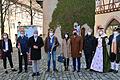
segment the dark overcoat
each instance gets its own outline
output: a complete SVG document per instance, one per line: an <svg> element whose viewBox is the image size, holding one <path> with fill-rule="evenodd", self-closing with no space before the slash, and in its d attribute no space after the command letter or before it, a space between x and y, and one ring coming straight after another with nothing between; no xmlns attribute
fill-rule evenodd
<svg viewBox="0 0 120 80"><path fill-rule="evenodd" d="M40 37L38 37L35 43L34 36L33 36L31 37L30 37L28 42L28 46L31 50L31 60L40 60L41 58L41 47L43 47L44 43L43 44L43 39ZM38 46L38 49L33 48L34 45Z"/></svg>

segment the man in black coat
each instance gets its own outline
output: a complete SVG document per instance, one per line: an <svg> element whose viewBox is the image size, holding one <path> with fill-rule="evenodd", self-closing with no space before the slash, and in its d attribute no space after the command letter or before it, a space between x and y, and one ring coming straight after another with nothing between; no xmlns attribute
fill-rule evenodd
<svg viewBox="0 0 120 80"><path fill-rule="evenodd" d="M38 36L38 31L36 30L35 29L34 34L33 36L29 38L28 45L28 46L31 50L31 56L32 64L33 72L32 76L39 76L40 75L39 72L39 68L38 63L39 65L38 60L42 59L41 58L41 47L43 47L44 43L43 44L43 39L42 38Z"/></svg>
<svg viewBox="0 0 120 80"><path fill-rule="evenodd" d="M83 47L85 56L86 64L86 70L89 70L91 65L92 59L96 48L96 44L95 46L96 41L95 37L92 35L92 31L88 31L87 35L85 36L84 45L84 49Z"/></svg>

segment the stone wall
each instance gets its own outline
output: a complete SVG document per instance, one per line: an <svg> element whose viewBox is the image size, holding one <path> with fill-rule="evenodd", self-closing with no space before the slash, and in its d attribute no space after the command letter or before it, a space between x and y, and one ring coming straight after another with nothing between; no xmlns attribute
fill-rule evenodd
<svg viewBox="0 0 120 80"><path fill-rule="evenodd" d="M101 25L106 29L111 21L114 19L118 21L120 24L120 11L116 11L116 12L107 13L103 14L99 14L95 16L95 25L94 30L96 35L96 32L97 26Z"/></svg>
<svg viewBox="0 0 120 80"><path fill-rule="evenodd" d="M58 2L58 0L44 0L43 3L43 15L44 13L43 18L43 27L44 25L43 29L43 33L46 37L48 30L49 26L49 22L50 23L52 19L52 15L54 10L55 9Z"/></svg>

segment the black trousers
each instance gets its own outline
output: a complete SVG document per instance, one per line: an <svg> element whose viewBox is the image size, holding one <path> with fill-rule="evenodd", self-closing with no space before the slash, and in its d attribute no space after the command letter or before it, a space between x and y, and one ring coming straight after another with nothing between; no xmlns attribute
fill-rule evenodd
<svg viewBox="0 0 120 80"><path fill-rule="evenodd" d="M119 63L120 61L120 53L114 54L116 53L110 53L110 58L111 62L115 62L114 61L117 63Z"/></svg>
<svg viewBox="0 0 120 80"><path fill-rule="evenodd" d="M86 66L87 69L90 69L91 64L92 60L93 57L92 52L84 52L85 56Z"/></svg>
<svg viewBox="0 0 120 80"><path fill-rule="evenodd" d="M64 67L68 67L69 65L69 58L65 58L64 63Z"/></svg>
<svg viewBox="0 0 120 80"><path fill-rule="evenodd" d="M73 70L76 70L76 62L77 62L78 66L77 67L79 72L81 66L80 57L76 57L78 58L73 58ZM76 60L77 60L77 61L76 61Z"/></svg>
<svg viewBox="0 0 120 80"><path fill-rule="evenodd" d="M7 69L7 57L11 68L13 68L12 56L10 52L5 52L7 53L4 53L3 63L4 69Z"/></svg>
<svg viewBox="0 0 120 80"><path fill-rule="evenodd" d="M19 52L19 71L22 71L23 68L22 67L23 62L22 64L24 58L24 65L25 65L24 69L27 70L28 60L27 54L26 53L22 53L24 54L22 55L21 56Z"/></svg>

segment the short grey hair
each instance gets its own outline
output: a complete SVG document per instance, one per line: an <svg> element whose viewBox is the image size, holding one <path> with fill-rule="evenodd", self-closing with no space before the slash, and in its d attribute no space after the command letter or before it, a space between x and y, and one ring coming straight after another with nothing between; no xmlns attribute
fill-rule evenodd
<svg viewBox="0 0 120 80"><path fill-rule="evenodd" d="M38 34L38 30L35 30L34 33Z"/></svg>

